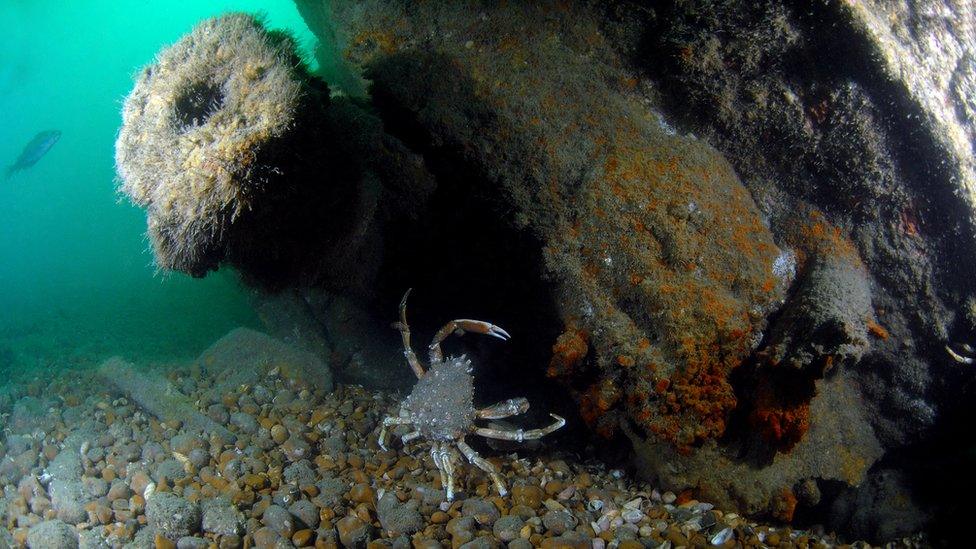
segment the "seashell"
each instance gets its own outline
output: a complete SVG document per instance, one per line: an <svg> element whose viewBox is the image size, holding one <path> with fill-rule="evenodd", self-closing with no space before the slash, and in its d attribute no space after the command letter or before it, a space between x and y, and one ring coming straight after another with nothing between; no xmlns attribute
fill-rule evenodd
<svg viewBox="0 0 976 549"><path fill-rule="evenodd" d="M602 510L604 506L604 501L597 499L592 499L587 502L587 509L592 512L598 512Z"/></svg>
<svg viewBox="0 0 976 549"><path fill-rule="evenodd" d="M567 500L571 498L576 493L576 489L575 485L570 485L564 489L557 495L557 499L562 500Z"/></svg>
<svg viewBox="0 0 976 549"><path fill-rule="evenodd" d="M591 522L590 524L591 528L594 532L598 536L603 530L598 522Z"/></svg>
<svg viewBox="0 0 976 549"><path fill-rule="evenodd" d="M592 540L592 549L605 549L606 545L606 541L601 538L597 537Z"/></svg>
<svg viewBox="0 0 976 549"><path fill-rule="evenodd" d="M621 516L623 520L629 523L634 524L638 523L643 519L645 515L641 511L637 509L625 509Z"/></svg>
<svg viewBox="0 0 976 549"><path fill-rule="evenodd" d="M642 498L636 498L629 501L622 506L626 509L641 509L641 504L643 500Z"/></svg>
<svg viewBox="0 0 976 549"><path fill-rule="evenodd" d="M147 502L154 493L156 489L156 484L153 482L149 482L146 487L143 493L143 499Z"/></svg>
<svg viewBox="0 0 976 549"><path fill-rule="evenodd" d="M728 540L732 538L733 534L733 529L730 527L726 527L721 530L712 536L709 541L712 545L717 546L725 544Z"/></svg>

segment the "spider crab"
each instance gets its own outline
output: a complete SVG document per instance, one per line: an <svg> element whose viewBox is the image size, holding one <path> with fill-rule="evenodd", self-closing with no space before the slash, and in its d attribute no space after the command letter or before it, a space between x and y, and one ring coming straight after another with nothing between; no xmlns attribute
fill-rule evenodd
<svg viewBox="0 0 976 549"><path fill-rule="evenodd" d="M477 426L474 421L505 418L524 413L530 408L526 398L514 398L477 410L473 405L473 382L471 363L464 355L444 357L440 345L450 334L462 335L468 331L507 340L511 337L504 329L484 321L465 319L451 320L437 332L428 348L430 365L426 371L411 348L409 327L406 318L406 303L411 290L407 290L399 305L400 321L393 326L401 332L405 357L419 381L401 404L398 415L384 418L378 441L381 448L386 450L387 427L398 425L412 425L416 429L400 437L404 445L419 437L431 443L430 454L441 476L448 502L453 500L455 463L458 459L455 447L473 464L489 475L501 496L507 495L508 490L496 467L477 453L464 439L468 433L494 439L520 442L540 438L561 428L566 422L562 417L550 413L555 422L544 428L528 430L504 430Z"/></svg>

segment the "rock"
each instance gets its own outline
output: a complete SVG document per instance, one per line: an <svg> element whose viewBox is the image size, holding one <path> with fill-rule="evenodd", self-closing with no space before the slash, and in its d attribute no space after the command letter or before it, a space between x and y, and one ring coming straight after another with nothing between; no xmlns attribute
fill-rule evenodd
<svg viewBox="0 0 976 549"><path fill-rule="evenodd" d="M154 373L136 370L133 365L118 357L113 357L99 365L99 373L106 381L137 403L144 409L164 421L180 420L189 428L193 430L217 434L226 441L233 442L237 438L225 428L198 411L191 400L177 391L168 380Z"/></svg>
<svg viewBox="0 0 976 549"><path fill-rule="evenodd" d="M80 455L76 452L60 452L48 466L47 471L54 479L69 481L80 480L83 470Z"/></svg>
<svg viewBox="0 0 976 549"><path fill-rule="evenodd" d="M78 549L110 549L110 546L98 529L92 529L90 530L84 530L78 534Z"/></svg>
<svg viewBox="0 0 976 549"><path fill-rule="evenodd" d="M309 444L298 435L293 435L286 440L281 446L282 452L289 461L296 462L305 459L311 455L311 449Z"/></svg>
<svg viewBox="0 0 976 549"><path fill-rule="evenodd" d="M554 351L548 374L570 385L598 364L601 372L576 398L594 403L581 408L591 427L613 432L618 422L611 407L682 448L720 437L736 402L729 376L747 357L765 325L765 316L779 304L790 281L772 268L782 255L754 200L722 155L703 141L675 132L639 98L617 84L629 77L615 69L616 53L599 29L599 19L582 7L556 17L542 6L528 5L486 13L459 5L451 9L401 13L392 5L378 0L361 10L344 3L302 7L309 14L326 9L331 40L344 57L364 68L382 115L406 117L426 134L425 149L462 173L471 193L503 193L508 198L493 222L525 242L526 268L544 270L558 318L545 323L562 322L562 337L550 343ZM391 32L393 50L377 49L354 39L361 33ZM435 35L437 44L426 53L409 47L415 36ZM514 57L531 56L534 76L529 83ZM510 35L520 46L510 50L499 35ZM493 19L492 31L478 24L483 15ZM390 31L383 13L402 23ZM627 294L623 303L612 296ZM523 32L532 27L531 41Z"/></svg>
<svg viewBox="0 0 976 549"><path fill-rule="evenodd" d="M377 503L377 513L382 529L391 535L402 534L411 535L423 529L425 525L424 519L417 509L416 500L409 500L405 503L400 503L394 492L387 492Z"/></svg>
<svg viewBox="0 0 976 549"><path fill-rule="evenodd" d="M349 548L364 548L370 537L370 526L354 516L347 516L336 522L336 529L339 539L344 547Z"/></svg>
<svg viewBox="0 0 976 549"><path fill-rule="evenodd" d="M187 536L179 539L176 544L176 549L206 549L209 545L208 541L204 538L198 537Z"/></svg>
<svg viewBox="0 0 976 549"><path fill-rule="evenodd" d="M514 503L518 505L523 505L531 509L536 509L540 507L545 497L545 493L540 487L533 485L517 485L512 487L512 498Z"/></svg>
<svg viewBox="0 0 976 549"><path fill-rule="evenodd" d="M562 510L558 511L549 511L543 515L542 520L544 527L555 536L559 536L568 531L574 529L577 523L577 519L567 511Z"/></svg>
<svg viewBox="0 0 976 549"><path fill-rule="evenodd" d="M18 434L10 434L6 439L6 450L8 455L19 455L31 449L32 439L26 436Z"/></svg>
<svg viewBox="0 0 976 549"><path fill-rule="evenodd" d="M298 530L302 527L310 530L314 530L318 528L320 520L320 515L319 510L311 501L303 499L295 502L288 507L289 513L299 521Z"/></svg>
<svg viewBox="0 0 976 549"><path fill-rule="evenodd" d="M107 495L109 489L109 484L104 479L95 477L82 477L82 483L86 492L91 498L96 498Z"/></svg>
<svg viewBox="0 0 976 549"><path fill-rule="evenodd" d="M834 502L830 511L830 522L839 526L862 539L882 541L902 538L922 530L924 525L930 518L930 511L926 508L916 505L910 497L906 497L908 481L900 471L893 469L884 469L873 476L856 490L844 494Z"/></svg>
<svg viewBox="0 0 976 549"><path fill-rule="evenodd" d="M467 549L496 549L500 546L498 542L489 536L481 536L459 546L460 548Z"/></svg>
<svg viewBox="0 0 976 549"><path fill-rule="evenodd" d="M519 537L519 533L525 523L521 517L514 515L505 515L496 520L492 530L494 535L503 542L508 543Z"/></svg>
<svg viewBox="0 0 976 549"><path fill-rule="evenodd" d="M193 448L187 456L189 461L196 469L200 469L208 464L210 457L204 449L200 448Z"/></svg>
<svg viewBox="0 0 976 549"><path fill-rule="evenodd" d="M462 504L461 513L463 517L472 517L482 526L491 527L496 520L500 517L500 513L497 507L492 503L483 499L475 497L466 499Z"/></svg>
<svg viewBox="0 0 976 549"><path fill-rule="evenodd" d="M404 9L399 3L379 0L362 3L298 1L308 25L356 75L370 79L370 98L392 131L440 162L439 191L466 184L458 194L500 196L498 209L474 198L457 218L469 220L478 207L493 212L479 219L527 258L520 272L542 272L548 280L538 290L558 305L549 318L532 317L535 325L561 325L548 374L565 381L591 429L610 438L630 424L642 474L674 491L701 486L718 501L751 513L772 512L805 474L855 487L886 448L901 448L930 430L940 405L958 406L960 419L972 414L947 372L943 344L952 335L972 343L976 329L961 317L974 290L966 277L976 257L972 101L972 20L959 4L940 0L825 4L808 11L783 1L757 5L735 0L643 10L624 0L591 10L576 4L563 15L542 7ZM491 238L477 252L490 257ZM360 37L380 35L383 45Z"/></svg>
<svg viewBox="0 0 976 549"><path fill-rule="evenodd" d="M204 532L222 536L235 535L241 534L244 520L243 516L228 500L221 498L216 498L205 502L202 506L202 528Z"/></svg>
<svg viewBox="0 0 976 549"><path fill-rule="evenodd" d="M203 439L196 433L181 433L174 436L170 439L170 449L187 457L194 449L201 448L203 444Z"/></svg>
<svg viewBox="0 0 976 549"><path fill-rule="evenodd" d="M48 409L52 407L52 402L32 396L25 396L15 402L10 416L8 425L13 433L24 434L31 434L36 430L49 431L56 417L48 417Z"/></svg>
<svg viewBox="0 0 976 549"><path fill-rule="evenodd" d="M270 505L264 512L261 519L263 524L284 538L290 539L296 529L292 515L285 509L277 505Z"/></svg>
<svg viewBox="0 0 976 549"><path fill-rule="evenodd" d="M285 467L283 471L283 477L287 483L302 486L316 483L317 475L308 460L300 460Z"/></svg>
<svg viewBox="0 0 976 549"><path fill-rule="evenodd" d="M51 498L52 508L56 513L58 519L70 524L77 524L87 519L87 513L84 508L87 499L84 493L84 488L80 480L67 480L55 479L49 484L48 489Z"/></svg>
<svg viewBox="0 0 976 549"><path fill-rule="evenodd" d="M290 543L288 539L284 538L272 528L266 526L266 527L259 528L253 532L253 540L256 547L265 547L270 548L287 547Z"/></svg>
<svg viewBox="0 0 976 549"><path fill-rule="evenodd" d="M205 364L208 372L221 380L217 390L224 393L244 384L255 386L253 393L255 400L261 394L257 389L256 385L262 372L266 370L269 363L279 368L280 375L296 386L331 391L333 387L332 373L327 363L311 352L249 328L237 328L227 334L202 353L198 359L199 364ZM238 427L245 432L252 433L256 431L256 424L246 417L234 412L231 421L242 422ZM270 394L257 402L269 399ZM286 440L275 440L280 444Z"/></svg>
<svg viewBox="0 0 976 549"><path fill-rule="evenodd" d="M170 481L182 480L187 474L183 464L178 460L174 458L163 460L163 461L157 465L153 473L153 479L158 483L164 478Z"/></svg>
<svg viewBox="0 0 976 549"><path fill-rule="evenodd" d="M182 537L191 535L199 531L201 524L201 513L199 507L183 498L170 493L156 491L146 501L146 508L145 512L149 525L162 535L171 540L177 540Z"/></svg>
<svg viewBox="0 0 976 549"><path fill-rule="evenodd" d="M327 478L320 481L316 484L319 492L315 499L324 507L333 507L337 505L341 502L344 495L348 489L348 484L343 480L336 478Z"/></svg>
<svg viewBox="0 0 976 549"><path fill-rule="evenodd" d="M248 434L255 434L258 430L258 424L254 417L247 413L241 412L235 412L231 414L230 419L231 424L237 427L242 432Z"/></svg>
<svg viewBox="0 0 976 549"><path fill-rule="evenodd" d="M27 546L31 549L68 549L77 548L79 544L77 535L74 528L62 521L56 519L41 522L31 527L27 536Z"/></svg>

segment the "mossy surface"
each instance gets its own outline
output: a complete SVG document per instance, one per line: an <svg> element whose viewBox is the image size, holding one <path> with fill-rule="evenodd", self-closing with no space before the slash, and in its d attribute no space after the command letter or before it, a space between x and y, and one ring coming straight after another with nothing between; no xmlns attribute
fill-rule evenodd
<svg viewBox="0 0 976 549"><path fill-rule="evenodd" d="M686 448L721 435L735 399L727 377L751 350L766 314L782 298L786 282L772 272L779 251L753 200L722 156L693 137L677 135L645 105L634 80L607 61L609 47L597 28L573 20L571 11L555 3L493 12L483 21L475 10L434 6L419 24L403 4L382 2L372 7L335 2L332 13L343 55L368 68L374 101L384 115L411 117L405 124L426 134L427 155L448 156L474 170L483 184L514 206L510 223L531 232L543 242L541 258L553 279L566 334L557 343L549 372L572 386L589 377L593 383L576 389L595 427L613 410L622 412L666 440ZM420 49L413 38L431 18L451 31Z"/></svg>

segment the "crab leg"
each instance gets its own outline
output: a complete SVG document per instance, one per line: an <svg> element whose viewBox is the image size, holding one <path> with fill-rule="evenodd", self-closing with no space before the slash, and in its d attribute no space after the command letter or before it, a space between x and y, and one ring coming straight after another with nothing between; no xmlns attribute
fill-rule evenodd
<svg viewBox="0 0 976 549"><path fill-rule="evenodd" d="M520 442L527 440L538 439L555 431L565 425L565 419L555 414L549 415L556 420L554 423L544 428L525 431L521 429L514 431L510 431L491 428L484 428L480 427L475 429L475 434L488 438L502 440L506 440Z"/></svg>
<svg viewBox="0 0 976 549"><path fill-rule="evenodd" d="M413 371L418 379L422 378L425 373L423 366L420 363L410 344L410 331L406 316L406 307L407 301L412 289L408 289L405 293L400 303L399 310L401 319L392 326L400 331L404 349L404 355Z"/></svg>
<svg viewBox="0 0 976 549"><path fill-rule="evenodd" d="M391 416L384 418L378 439L378 444L383 451L387 450L385 443L387 431L387 427L394 425L403 425L412 423L409 419L400 417Z"/></svg>
<svg viewBox="0 0 976 549"><path fill-rule="evenodd" d="M450 451L446 443L441 443L442 462L447 476L447 501L453 501L454 497L454 465Z"/></svg>
<svg viewBox="0 0 976 549"><path fill-rule="evenodd" d="M484 471L490 476L498 491L501 497L506 496L508 492L504 482L497 469L492 463L482 457L462 439L458 441L457 445L468 461Z"/></svg>
<svg viewBox="0 0 976 549"><path fill-rule="evenodd" d="M453 465L450 461L450 457L444 446L440 443L435 442L432 446L430 454L438 470L441 477L441 485L445 488L447 500L452 501L454 496L453 489Z"/></svg>
<svg viewBox="0 0 976 549"><path fill-rule="evenodd" d="M416 430L402 435L401 440L402 444L405 446L410 442L418 438L421 434L419 430Z"/></svg>
<svg viewBox="0 0 976 549"><path fill-rule="evenodd" d="M429 347L429 354L431 362L438 362L443 361L443 355L440 345L447 337L453 333L460 336L467 332L477 333L487 335L498 338L504 341L508 340L511 336L502 328L493 324L483 321L467 319L457 319L449 322L442 327L435 335Z"/></svg>
<svg viewBox="0 0 976 549"><path fill-rule="evenodd" d="M475 412L476 418L481 419L499 419L521 414L525 412L529 409L529 403L527 399L520 397L496 403Z"/></svg>

